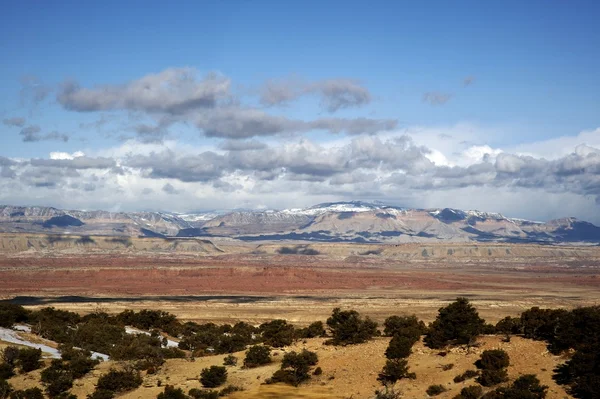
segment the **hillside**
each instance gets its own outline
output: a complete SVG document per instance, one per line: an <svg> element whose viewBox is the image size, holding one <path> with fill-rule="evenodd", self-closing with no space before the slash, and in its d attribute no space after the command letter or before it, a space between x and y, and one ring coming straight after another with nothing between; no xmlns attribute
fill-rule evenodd
<svg viewBox="0 0 600 399"><path fill-rule="evenodd" d="M165 212L133 212L69 211L46 207L26 207L0 206L0 232L16 233L65 234L136 237L226 237L246 241L279 241L283 240L321 242L385 243L403 243L418 242L425 243L448 242L545 243L551 244L568 243L598 244L600 240L600 228L590 223L569 217L543 222L511 218L495 213L449 209L410 209L363 202L341 202L320 204L309 208L259 211L243 210L180 214Z"/></svg>

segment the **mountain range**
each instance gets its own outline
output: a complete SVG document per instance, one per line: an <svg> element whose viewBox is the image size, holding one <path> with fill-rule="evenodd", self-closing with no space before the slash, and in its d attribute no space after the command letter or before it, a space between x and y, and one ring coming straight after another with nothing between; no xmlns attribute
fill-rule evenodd
<svg viewBox="0 0 600 399"><path fill-rule="evenodd" d="M595 244L600 243L600 228L590 223L573 218L564 218L543 222L509 218L497 213L451 209L412 209L358 201L319 204L308 208L276 210L243 210L199 212L185 214L166 212L120 212L65 210L47 207L0 206L0 232L122 236L163 237L226 237L246 241L298 240L303 241L400 243L411 242L492 242L531 243L582 243Z"/></svg>

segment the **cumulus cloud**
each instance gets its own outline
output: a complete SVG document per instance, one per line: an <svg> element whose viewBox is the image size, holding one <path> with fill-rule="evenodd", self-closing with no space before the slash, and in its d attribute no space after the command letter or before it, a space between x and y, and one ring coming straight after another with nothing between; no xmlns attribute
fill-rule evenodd
<svg viewBox="0 0 600 399"><path fill-rule="evenodd" d="M108 85L91 88L84 88L74 81L64 83L57 96L58 101L67 109L84 112L123 109L136 111L157 112L164 112L174 114L180 114L195 109L201 108L214 107L219 100L229 95L230 80L216 73L207 74L201 81L196 78L197 72L190 68L170 68L156 74L150 74L138 79L119 85Z"/></svg>
<svg viewBox="0 0 600 399"><path fill-rule="evenodd" d="M222 142L219 147L224 150L229 151L240 151L257 150L261 150L267 148L266 144L256 140L227 140Z"/></svg>
<svg viewBox="0 0 600 399"><path fill-rule="evenodd" d="M269 106L286 104L303 96L308 95L316 95L320 98L322 107L329 112L332 113L344 108L359 107L365 105L371 102L372 97L368 89L362 86L358 82L348 79L330 79L313 82L307 82L294 78L271 80L266 83L261 90L260 100L262 104Z"/></svg>
<svg viewBox="0 0 600 399"><path fill-rule="evenodd" d="M207 137L237 139L321 130L331 133L370 134L394 129L397 125L397 120L384 120L361 117L353 118L320 118L312 120L299 120L271 114L243 102L243 98L232 93L230 79L216 73L210 73L199 80L197 70L189 68L170 68L156 74L152 74L118 85L107 85L89 88L82 87L76 82L65 82L57 94L57 101L66 109L81 112L112 111L128 111L157 120L156 124L140 123L133 127L139 139L147 143L163 141L168 134L167 127L176 122L191 122ZM320 100L320 105L329 112L368 104L371 100L371 95L367 89L356 82L348 79L329 79L315 82L287 81L273 81L266 84L261 95L261 103L268 105L283 104L305 95L316 95Z"/></svg>
<svg viewBox="0 0 600 399"><path fill-rule="evenodd" d="M9 126L18 127L22 127L24 126L26 122L25 118L19 117L11 117L13 118L9 118L3 119L3 124Z"/></svg>
<svg viewBox="0 0 600 399"><path fill-rule="evenodd" d="M71 169L77 170L78 169L105 169L114 168L116 165L116 160L109 158L104 158L100 157L96 158L84 156L80 156L70 159L31 159L30 164L35 167Z"/></svg>
<svg viewBox="0 0 600 399"><path fill-rule="evenodd" d="M443 105L447 103L451 98L452 94L432 91L434 92L427 92L423 94L422 98L423 102L425 102L431 105L436 106Z"/></svg>
<svg viewBox="0 0 600 399"><path fill-rule="evenodd" d="M397 126L397 120L385 120L365 118L322 118L310 121L295 120L280 116L274 116L257 109L233 107L229 107L197 115L195 122L197 127L202 130L207 137L216 137L232 139L242 139L260 136L271 136L286 133L302 133L315 130L321 130L336 134L345 133L350 135L367 134L372 134L382 131L391 131Z"/></svg>
<svg viewBox="0 0 600 399"><path fill-rule="evenodd" d="M23 142L28 142L51 141L59 141L66 142L69 140L69 136L65 134L54 131L46 134L41 134L41 128L37 125L31 125L21 129L20 133Z"/></svg>

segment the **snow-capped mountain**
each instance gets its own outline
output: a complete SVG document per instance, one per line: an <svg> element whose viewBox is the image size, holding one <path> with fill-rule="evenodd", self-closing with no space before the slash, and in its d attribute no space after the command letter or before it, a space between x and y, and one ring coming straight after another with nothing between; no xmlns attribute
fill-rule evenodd
<svg viewBox="0 0 600 399"><path fill-rule="evenodd" d="M69 233L87 235L212 237L230 237L246 241L283 240L369 242L387 242L391 243L451 241L519 242L523 243L532 242L555 243L572 242L600 243L600 228L590 223L571 218L541 222L512 218L496 213L446 208L438 209L412 209L358 201L325 203L305 208L276 210L220 210L182 214L163 212L136 212L68 211L47 207L22 207L0 206L0 232L22 232Z"/></svg>

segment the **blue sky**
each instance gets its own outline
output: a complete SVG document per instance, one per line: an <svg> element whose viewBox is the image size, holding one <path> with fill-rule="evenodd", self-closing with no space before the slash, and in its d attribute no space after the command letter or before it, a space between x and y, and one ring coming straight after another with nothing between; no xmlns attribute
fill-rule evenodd
<svg viewBox="0 0 600 399"><path fill-rule="evenodd" d="M290 153L290 145L315 146L321 151L372 145L364 141L385 141L405 137L436 167L463 168L484 162L499 165L494 158L499 153L556 163L546 167L558 169L556 162L572 154L589 159L589 151L575 151L578 144L596 148L600 103L600 30L597 25L600 3L592 1L419 2L309 1L215 1L170 3L150 1L61 2L3 1L0 16L0 87L0 133L4 142L0 155L19 164L3 166L7 191L0 200L23 203L14 179L22 180L21 172L36 175L28 159L49 159L84 154L86 158L112 158L123 170L111 177L97 168L71 168L72 177L56 170L62 181L33 182L32 195L41 202L68 207L106 207L114 200L98 201L99 190L123 189L131 199L119 206L159 208L172 200L160 187L179 185L177 209L211 208L220 204L218 187L227 185L228 206L298 206L321 200L363 196L414 205L439 206L442 200L463 207L493 208L498 191L515 198L501 210L519 216L556 217L575 194L578 199L568 212L576 212L582 205L592 209L578 215L596 220L596 173L586 166L587 188L576 187L560 175L550 182L525 175L448 186L424 184L419 180L436 178L434 169L408 171L406 165L384 165L380 158L343 173L376 174L380 187L353 187L356 178L343 180L341 169L288 175L297 165L282 161L275 166L289 173L284 177L261 177L256 164L226 163L228 175L216 174L212 180L159 172L153 164L130 167L131 156L171 151L180 156L196 156L196 162L206 166L206 151L227 157L222 148L227 139L259 142L269 147L261 151ZM120 90L149 75L183 68L194 76L192 86L202 89L204 77L214 72L229 85L219 96L217 105L202 109L169 110L129 98L119 103ZM542 192L562 197L543 211L515 205ZM244 132L229 132L220 118L218 131L210 133L215 125L211 108L236 120L243 112ZM263 94L269 81L292 96L266 104ZM81 186L95 177L96 189L78 193L79 202L64 194L64 187ZM382 121L394 121L394 127L347 130L363 117L374 125ZM166 123L160 134L142 136L136 128L141 124L152 125ZM277 117L287 128L267 133L263 119ZM290 194L277 202L264 196L265 185ZM344 129L321 128L324 118L342 118ZM156 194L145 204L136 203L133 188ZM64 99L65 82L77 82L78 96ZM459 189L475 190L474 200L454 201ZM403 186L389 179L396 172L416 179ZM490 156L475 160L459 155L469 151L479 154L486 145ZM109 106L101 96L108 86L114 94ZM332 182L334 178L350 182L342 191ZM83 93L98 106L83 107ZM439 192L440 203L423 200ZM323 105L345 100L336 110ZM202 187L208 183L213 191L210 197ZM137 175L135 184L122 176ZM434 138L451 136L445 144ZM260 123L250 119L263 112ZM173 90L168 95L191 95ZM26 136L21 129L36 127ZM252 133L244 130L250 124L256 128ZM287 120L306 122L301 127ZM409 190L415 195L398 195Z"/></svg>

